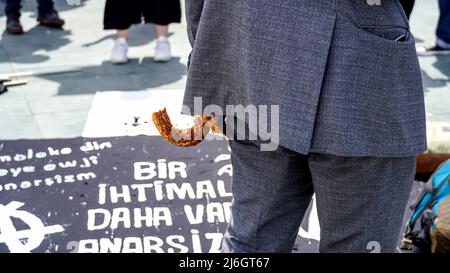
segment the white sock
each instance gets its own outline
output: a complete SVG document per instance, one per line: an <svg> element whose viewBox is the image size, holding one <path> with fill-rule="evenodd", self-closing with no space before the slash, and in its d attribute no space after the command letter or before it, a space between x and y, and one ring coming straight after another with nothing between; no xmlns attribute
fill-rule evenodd
<svg viewBox="0 0 450 273"><path fill-rule="evenodd" d="M127 40L123 37L119 37L119 39L118 37L116 41L119 43L127 43Z"/></svg>
<svg viewBox="0 0 450 273"><path fill-rule="evenodd" d="M158 36L158 41L161 42L168 42L168 38L165 36L160 36L159 38Z"/></svg>

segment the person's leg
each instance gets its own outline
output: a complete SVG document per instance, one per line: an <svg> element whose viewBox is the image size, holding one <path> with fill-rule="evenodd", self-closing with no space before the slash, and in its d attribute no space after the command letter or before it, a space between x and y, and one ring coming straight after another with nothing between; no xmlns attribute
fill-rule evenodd
<svg viewBox="0 0 450 273"><path fill-rule="evenodd" d="M124 29L120 30L117 30L117 38L115 42L115 44L111 53L111 55L110 59L113 64L123 64L128 62L128 55L127 57L128 49L128 42L129 29Z"/></svg>
<svg viewBox="0 0 450 273"><path fill-rule="evenodd" d="M7 17L6 28L6 32L10 33L11 34L22 34L23 30L22 26L20 22L20 17L21 1L19 0L7 0L6 2L5 9L5 13Z"/></svg>
<svg viewBox="0 0 450 273"><path fill-rule="evenodd" d="M415 157L395 158L343 157L321 154L311 154L309 162L316 198L321 231L320 252L344 252L348 253L359 252L396 252L400 236L405 209L409 198L415 171Z"/></svg>
<svg viewBox="0 0 450 273"><path fill-rule="evenodd" d="M61 28L65 23L65 21L59 17L58 12L54 9L54 5L53 0L38 0L38 16L37 21L42 25L53 28Z"/></svg>
<svg viewBox="0 0 450 273"><path fill-rule="evenodd" d="M5 9L5 13L7 17L10 17L18 19L20 16L21 4L21 0L7 0L6 2Z"/></svg>
<svg viewBox="0 0 450 273"><path fill-rule="evenodd" d="M437 45L441 47L446 49L450 49L450 1L448 0L439 0L440 14L437 30L436 35L437 33Z"/></svg>
<svg viewBox="0 0 450 273"><path fill-rule="evenodd" d="M162 37L168 37L169 31L169 26L167 25L155 25L156 33L157 38Z"/></svg>
<svg viewBox="0 0 450 273"><path fill-rule="evenodd" d="M125 2L121 0L107 0L105 4L104 17L104 30L117 30L117 38L111 53L110 59L113 64L123 64L128 62L127 52L128 54L128 35L130 26L141 22L141 7L138 1Z"/></svg>
<svg viewBox="0 0 450 273"><path fill-rule="evenodd" d="M167 25L157 25L155 26L156 30L156 34L157 38L155 49L154 61L158 62L165 62L170 61L172 57L171 46L168 37L169 26Z"/></svg>
<svg viewBox="0 0 450 273"><path fill-rule="evenodd" d="M122 30L117 30L117 39L123 39L128 40L129 33L129 29L124 29Z"/></svg>
<svg viewBox="0 0 450 273"><path fill-rule="evenodd" d="M154 23L156 26L156 32L157 40L155 50L154 60L158 62L165 62L169 61L172 57L171 46L168 38L169 24L179 22L181 21L181 9L179 0L155 0L151 1L143 1L142 4L144 17L146 23Z"/></svg>
<svg viewBox="0 0 450 273"><path fill-rule="evenodd" d="M224 237L222 248L222 252L231 253L288 252L292 251L302 219L313 195L313 189L307 162L307 157L281 147L273 152L261 152L259 146L253 142L235 140L230 142L233 171L232 193L233 197L231 220Z"/></svg>
<svg viewBox="0 0 450 273"><path fill-rule="evenodd" d="M38 4L38 14L41 15L45 15L49 13L52 13L55 9L54 10L54 5L53 0L37 0Z"/></svg>
<svg viewBox="0 0 450 273"><path fill-rule="evenodd" d="M450 54L450 0L439 0L440 14L438 25L436 32L436 42L434 45L422 47L419 47L417 51L419 55L429 55L446 54Z"/></svg>

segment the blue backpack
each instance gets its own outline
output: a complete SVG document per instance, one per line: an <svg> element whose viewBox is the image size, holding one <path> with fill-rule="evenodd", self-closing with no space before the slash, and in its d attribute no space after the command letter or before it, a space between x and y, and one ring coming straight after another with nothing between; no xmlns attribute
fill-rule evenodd
<svg viewBox="0 0 450 273"><path fill-rule="evenodd" d="M411 206L413 212L407 224L405 235L402 244L401 248L410 250L414 249L419 252L450 252L450 160L441 165L428 181L422 195Z"/></svg>

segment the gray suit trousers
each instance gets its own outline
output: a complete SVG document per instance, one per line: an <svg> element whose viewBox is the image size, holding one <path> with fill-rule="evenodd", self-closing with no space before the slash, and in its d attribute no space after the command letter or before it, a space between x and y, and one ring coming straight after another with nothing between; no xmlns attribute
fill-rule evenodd
<svg viewBox="0 0 450 273"><path fill-rule="evenodd" d="M223 241L222 252L244 252L248 253L291 252L302 220L314 192L316 197L321 233L320 252L369 252L368 243L378 242L382 252L396 252L404 214L415 173L415 157L341 157L333 155L312 153L308 155L303 155L281 147L273 152L261 152L257 142L236 140L229 142L232 150L233 178L232 190L233 194L232 217Z"/></svg>

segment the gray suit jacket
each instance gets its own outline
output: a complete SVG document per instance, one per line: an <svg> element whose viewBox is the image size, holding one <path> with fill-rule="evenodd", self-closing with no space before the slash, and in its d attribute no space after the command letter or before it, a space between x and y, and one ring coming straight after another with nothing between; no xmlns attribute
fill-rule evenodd
<svg viewBox="0 0 450 273"><path fill-rule="evenodd" d="M409 30L407 19L397 0L382 0L380 5L369 5L375 1L359 0L186 0L186 8L189 38L193 47L190 60L184 104L193 108L193 97L203 97L203 104L232 105L280 105L280 145L303 154L313 152L333 154L343 156L381 156L385 157L410 156L426 150L426 140L424 98L420 69L415 49L415 41ZM396 41L402 35L406 36Z"/></svg>

